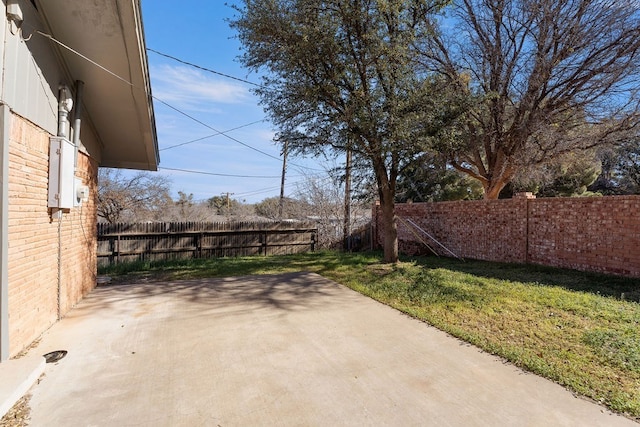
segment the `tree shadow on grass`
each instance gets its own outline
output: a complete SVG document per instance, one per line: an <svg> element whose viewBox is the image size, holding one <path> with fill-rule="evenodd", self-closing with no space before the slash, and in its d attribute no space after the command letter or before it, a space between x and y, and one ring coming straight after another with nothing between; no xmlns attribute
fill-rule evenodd
<svg viewBox="0 0 640 427"><path fill-rule="evenodd" d="M415 303L438 304L456 304L462 302L469 304L480 304L492 300L496 297L496 293L485 289L480 292L476 289L462 286L453 286L448 284L448 281L440 271L431 270L427 270L419 274L415 281L409 288L407 294L409 300Z"/></svg>
<svg viewBox="0 0 640 427"><path fill-rule="evenodd" d="M322 252L286 256L210 258L191 259L155 262L139 262L117 265L100 269L99 274L112 276L117 281L148 280L178 280L246 275L274 274L314 270L320 273L336 269L344 264L341 256L326 257Z"/></svg>
<svg viewBox="0 0 640 427"><path fill-rule="evenodd" d="M640 279L626 278L616 276L534 265L501 263L471 260L462 261L451 258L427 256L410 258L417 263L428 269L444 268L485 278L512 281L535 285L563 287L568 290L583 292L636 302L640 302Z"/></svg>

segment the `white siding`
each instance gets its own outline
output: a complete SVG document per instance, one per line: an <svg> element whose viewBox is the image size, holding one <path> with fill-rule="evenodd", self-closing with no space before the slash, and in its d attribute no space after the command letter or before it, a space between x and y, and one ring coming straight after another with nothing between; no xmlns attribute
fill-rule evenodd
<svg viewBox="0 0 640 427"><path fill-rule="evenodd" d="M2 90L2 98L14 112L26 118L54 135L57 130L57 96L59 84L65 81L59 69L56 58L51 48L50 41L35 33L35 29L46 32L43 27L38 13L29 1L20 1L24 19L22 34L13 35L9 30L5 14L3 14L6 41L5 45L4 66L5 71ZM30 41L23 40L31 35Z"/></svg>
<svg viewBox="0 0 640 427"><path fill-rule="evenodd" d="M2 79L3 83L1 99L17 114L27 119L54 136L57 132L58 87L63 83L74 89L73 81L63 71L53 42L35 32L36 28L45 33L47 32L37 11L29 1L20 1L24 17L23 36L10 34L4 4L2 2L2 21L5 25L1 35L8 42L0 44L1 49L6 49L3 56L5 74ZM100 161L101 147L95 132L84 112L81 133L81 141L91 156Z"/></svg>

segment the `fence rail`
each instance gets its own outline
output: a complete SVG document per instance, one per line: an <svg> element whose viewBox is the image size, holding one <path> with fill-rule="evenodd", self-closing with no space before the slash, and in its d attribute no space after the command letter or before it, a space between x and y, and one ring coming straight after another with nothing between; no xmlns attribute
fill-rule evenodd
<svg viewBox="0 0 640 427"><path fill-rule="evenodd" d="M175 259L223 257L258 255L271 255L297 253L316 250L317 228L314 224L306 223L272 222L268 223L256 222L226 222L214 223L190 222L186 223L98 224L98 265L103 266L143 260L153 261Z"/></svg>

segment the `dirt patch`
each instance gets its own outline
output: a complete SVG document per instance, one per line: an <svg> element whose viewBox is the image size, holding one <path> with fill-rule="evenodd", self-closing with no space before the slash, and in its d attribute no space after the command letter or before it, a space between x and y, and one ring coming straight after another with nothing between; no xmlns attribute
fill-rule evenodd
<svg viewBox="0 0 640 427"><path fill-rule="evenodd" d="M139 284L146 283L162 282L174 278L171 272L146 272L142 273L132 273L120 276L116 276L110 277L111 280L107 283L100 284L99 287L107 287L117 285Z"/></svg>
<svg viewBox="0 0 640 427"><path fill-rule="evenodd" d="M42 338L41 336L36 339L19 353L15 356L15 360L23 357L27 355L30 351L38 346Z"/></svg>
<svg viewBox="0 0 640 427"><path fill-rule="evenodd" d="M29 425L30 413L30 408L29 403L31 398L31 394L27 394L20 399L9 411L5 416L0 419L0 427L23 427Z"/></svg>
<svg viewBox="0 0 640 427"><path fill-rule="evenodd" d="M397 267L393 264L372 264L374 265L367 266L367 270L370 272L379 276L384 276L388 274L393 272L396 268Z"/></svg>

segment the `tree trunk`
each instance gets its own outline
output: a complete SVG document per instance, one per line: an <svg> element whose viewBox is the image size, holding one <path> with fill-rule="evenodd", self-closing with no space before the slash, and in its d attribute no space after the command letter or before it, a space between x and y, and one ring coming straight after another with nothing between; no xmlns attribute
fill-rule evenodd
<svg viewBox="0 0 640 427"><path fill-rule="evenodd" d="M501 191L504 187L505 185L500 186L494 185L488 185L484 190L484 199L490 200L494 200L499 198L499 195Z"/></svg>
<svg viewBox="0 0 640 427"><path fill-rule="evenodd" d="M484 199L490 200L494 200L499 198L500 193L505 186L509 183L511 177L502 176L496 179L488 181L487 183L483 185L484 189Z"/></svg>
<svg viewBox="0 0 640 427"><path fill-rule="evenodd" d="M398 245L397 226L395 212L395 205L393 196L389 194L385 194L380 203L380 205L382 212L382 225L384 232L383 240L384 250L384 262L389 263L396 263L398 260Z"/></svg>

